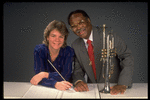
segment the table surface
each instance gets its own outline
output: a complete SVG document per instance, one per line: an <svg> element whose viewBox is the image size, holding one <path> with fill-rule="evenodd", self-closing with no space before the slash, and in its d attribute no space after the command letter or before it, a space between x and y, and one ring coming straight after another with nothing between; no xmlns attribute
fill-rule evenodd
<svg viewBox="0 0 150 100"><path fill-rule="evenodd" d="M31 83L27 82L2 82L4 83L3 88L3 96L5 99L10 98L54 98L52 99L57 98L57 99L64 98L92 98L99 99L99 98L103 99L107 99L112 98L112 99L129 98L148 98L148 84L146 83L133 83L132 87L131 89L127 89L125 93L124 94L110 95L112 94L99 93L99 90L103 89L104 85L103 83L95 84L88 84L89 90L88 92L76 92L71 90L61 91L54 88L47 87L39 85L32 85ZM112 83L109 85L112 86L116 84Z"/></svg>

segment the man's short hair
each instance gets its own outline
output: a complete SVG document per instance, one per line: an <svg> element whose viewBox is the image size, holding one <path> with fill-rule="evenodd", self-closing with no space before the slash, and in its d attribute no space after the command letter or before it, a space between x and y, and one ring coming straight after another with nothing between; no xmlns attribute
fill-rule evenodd
<svg viewBox="0 0 150 100"><path fill-rule="evenodd" d="M73 11L69 14L68 19L68 23L70 26L70 22L69 21L72 14L80 13L85 17L88 19L89 18L90 20L90 18L86 12L82 10L76 10L74 11Z"/></svg>

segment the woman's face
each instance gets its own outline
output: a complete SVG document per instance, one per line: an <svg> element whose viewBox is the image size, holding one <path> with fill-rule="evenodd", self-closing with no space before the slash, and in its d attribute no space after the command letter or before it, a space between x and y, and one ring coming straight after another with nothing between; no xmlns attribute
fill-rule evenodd
<svg viewBox="0 0 150 100"><path fill-rule="evenodd" d="M47 38L47 39L49 42L49 47L54 49L57 50L61 48L64 43L64 40L65 36L61 34L58 30L54 29L55 30L52 30Z"/></svg>

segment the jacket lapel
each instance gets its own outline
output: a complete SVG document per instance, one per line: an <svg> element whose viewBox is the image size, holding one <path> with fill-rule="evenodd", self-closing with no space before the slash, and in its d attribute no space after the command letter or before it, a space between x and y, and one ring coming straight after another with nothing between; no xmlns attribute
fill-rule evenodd
<svg viewBox="0 0 150 100"><path fill-rule="evenodd" d="M102 40L103 36L102 38L102 33L97 32L100 30L98 30L94 27L92 27L93 31L93 36L94 52L94 56L95 60L96 70L97 81L100 81L100 76L102 75L100 75L102 72L101 67L102 69L102 63L100 62L101 54L102 44ZM84 39L80 39L80 48L81 54L82 60L81 58L83 66L88 76L92 83L96 83L94 76L93 70L91 64L90 66L90 62L87 49L86 50L85 44L83 40Z"/></svg>
<svg viewBox="0 0 150 100"><path fill-rule="evenodd" d="M90 66L90 62L87 49L86 50L85 44L82 38L81 40L80 49L81 51L82 59L81 59L85 70L88 76L93 83L95 83L96 82L94 76L93 70L91 64Z"/></svg>
<svg viewBox="0 0 150 100"><path fill-rule="evenodd" d="M99 30L94 27L92 27L93 31L93 37L94 51L94 56L95 60L96 70L97 81L101 80L100 79L100 75L101 76L100 74L102 73L101 67L102 69L102 63L100 62L101 56L102 42L102 34L98 32Z"/></svg>

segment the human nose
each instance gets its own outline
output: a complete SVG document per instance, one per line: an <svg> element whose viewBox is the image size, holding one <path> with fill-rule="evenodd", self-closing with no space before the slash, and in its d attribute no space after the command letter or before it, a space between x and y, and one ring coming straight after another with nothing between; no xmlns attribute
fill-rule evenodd
<svg viewBox="0 0 150 100"><path fill-rule="evenodd" d="M57 37L56 36L55 41L60 41L60 39L61 38Z"/></svg>
<svg viewBox="0 0 150 100"><path fill-rule="evenodd" d="M79 24L77 24L77 29L81 29L81 25Z"/></svg>

